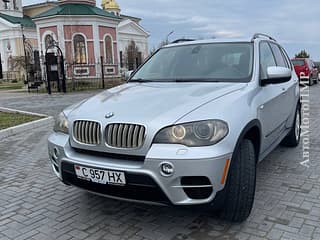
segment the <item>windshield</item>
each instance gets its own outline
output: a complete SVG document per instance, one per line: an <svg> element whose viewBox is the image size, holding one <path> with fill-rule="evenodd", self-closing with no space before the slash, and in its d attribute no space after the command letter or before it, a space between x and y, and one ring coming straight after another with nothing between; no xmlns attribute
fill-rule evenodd
<svg viewBox="0 0 320 240"><path fill-rule="evenodd" d="M196 81L242 82L249 82L251 78L253 63L253 43L211 43L209 44L204 44L188 45L169 47L161 49L143 65L137 73L132 77L130 81Z"/></svg>
<svg viewBox="0 0 320 240"><path fill-rule="evenodd" d="M303 60L292 60L293 65L296 66L304 66L305 65L305 61Z"/></svg>

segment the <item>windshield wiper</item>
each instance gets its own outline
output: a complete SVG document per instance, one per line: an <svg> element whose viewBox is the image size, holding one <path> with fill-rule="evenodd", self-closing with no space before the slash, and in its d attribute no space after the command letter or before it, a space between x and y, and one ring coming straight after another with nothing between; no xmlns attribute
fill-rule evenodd
<svg viewBox="0 0 320 240"><path fill-rule="evenodd" d="M194 78L196 79L173 79L174 82L222 82L219 80L212 79L198 78L200 79Z"/></svg>
<svg viewBox="0 0 320 240"><path fill-rule="evenodd" d="M175 82L175 80L169 79L155 79L149 80L151 79L145 79L140 78L136 79L133 79L128 82L142 82L140 83L149 82Z"/></svg>
<svg viewBox="0 0 320 240"><path fill-rule="evenodd" d="M213 79L207 78L209 79L203 78L186 79L182 78L162 79L154 79L152 80L139 78L137 79L133 79L128 82L137 82L141 83L152 82L223 82L220 80Z"/></svg>
<svg viewBox="0 0 320 240"><path fill-rule="evenodd" d="M154 82L151 80L139 78L137 79L133 79L128 82L137 82L141 83L148 82Z"/></svg>

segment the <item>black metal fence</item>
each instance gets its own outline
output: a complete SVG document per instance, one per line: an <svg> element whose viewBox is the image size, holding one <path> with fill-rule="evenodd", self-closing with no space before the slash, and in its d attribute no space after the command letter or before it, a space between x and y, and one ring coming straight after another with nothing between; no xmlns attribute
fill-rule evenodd
<svg viewBox="0 0 320 240"><path fill-rule="evenodd" d="M66 84L66 88L67 92L81 91L90 90L103 89L107 89L121 84L124 82L124 78L121 75L118 70L118 65L108 64L102 61L96 62L92 61L84 64L72 63L65 63ZM55 81L51 81L51 88L52 92L58 92L59 81L61 85L61 76L58 77L60 78ZM47 81L44 79L45 86L47 86ZM45 78L46 74L45 73L44 78Z"/></svg>
<svg viewBox="0 0 320 240"><path fill-rule="evenodd" d="M22 76L20 71L6 71L8 72L3 72L2 78L0 78L2 80L8 82L13 82L13 83L17 82L24 81L25 77L24 79L24 74L22 74Z"/></svg>

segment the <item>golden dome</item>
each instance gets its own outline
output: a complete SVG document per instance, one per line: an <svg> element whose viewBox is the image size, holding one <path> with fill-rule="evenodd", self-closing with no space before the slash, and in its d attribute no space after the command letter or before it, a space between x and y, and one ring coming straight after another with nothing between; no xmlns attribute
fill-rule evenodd
<svg viewBox="0 0 320 240"><path fill-rule="evenodd" d="M120 10L120 6L119 5L116 1L117 0L102 0L102 8L105 10Z"/></svg>

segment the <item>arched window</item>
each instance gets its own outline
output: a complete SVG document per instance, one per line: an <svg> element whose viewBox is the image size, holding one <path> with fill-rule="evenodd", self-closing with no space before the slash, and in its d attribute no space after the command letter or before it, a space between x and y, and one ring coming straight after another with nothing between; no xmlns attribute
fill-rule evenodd
<svg viewBox="0 0 320 240"><path fill-rule="evenodd" d="M113 45L112 47L113 42L111 36L106 36L105 39L105 45L106 59L106 63L109 64L113 64Z"/></svg>
<svg viewBox="0 0 320 240"><path fill-rule="evenodd" d="M45 49L46 49L53 44L54 40L53 36L49 34L45 36Z"/></svg>
<svg viewBox="0 0 320 240"><path fill-rule="evenodd" d="M78 34L74 36L73 41L74 49L74 53L75 63L80 64L86 64L87 62L87 53L86 44L84 36Z"/></svg>

